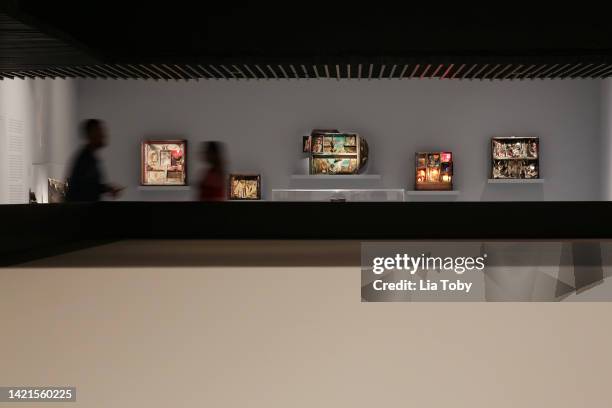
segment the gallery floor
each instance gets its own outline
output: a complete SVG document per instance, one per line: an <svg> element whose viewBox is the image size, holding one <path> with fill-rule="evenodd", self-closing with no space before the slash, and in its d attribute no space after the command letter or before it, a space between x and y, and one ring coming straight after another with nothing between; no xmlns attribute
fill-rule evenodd
<svg viewBox="0 0 612 408"><path fill-rule="evenodd" d="M4 322L0 339L0 384L76 385L78 401L66 407L131 407L206 406L225 407L400 406L511 407L521 406L598 407L608 406L607 382L612 370L610 303L360 303L359 241L174 241L121 241L0 269L0 321Z"/></svg>

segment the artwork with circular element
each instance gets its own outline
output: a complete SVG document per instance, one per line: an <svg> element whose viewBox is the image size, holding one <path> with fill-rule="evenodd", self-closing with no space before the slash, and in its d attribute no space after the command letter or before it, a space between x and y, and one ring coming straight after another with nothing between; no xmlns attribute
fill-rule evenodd
<svg viewBox="0 0 612 408"><path fill-rule="evenodd" d="M418 152L416 155L415 186L415 190L428 190L432 191L441 190L453 190L453 158L451 152Z"/></svg>
<svg viewBox="0 0 612 408"><path fill-rule="evenodd" d="M367 162L369 149L366 140L355 133L350 133L340 132L336 130L319 130L317 129L312 131L311 135L303 137L303 152L309 153L309 173L315 175L330 175L357 174L364 169Z"/></svg>
<svg viewBox="0 0 612 408"><path fill-rule="evenodd" d="M181 186L187 184L186 175L186 140L152 140L142 142L141 161L141 184L144 186Z"/></svg>

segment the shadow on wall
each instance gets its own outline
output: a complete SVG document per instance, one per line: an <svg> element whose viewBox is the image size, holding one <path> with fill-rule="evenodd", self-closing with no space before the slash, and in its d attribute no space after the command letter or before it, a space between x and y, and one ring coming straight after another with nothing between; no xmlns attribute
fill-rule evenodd
<svg viewBox="0 0 612 408"><path fill-rule="evenodd" d="M484 187L480 200L483 201L544 201L544 190L542 184L490 184L486 183Z"/></svg>

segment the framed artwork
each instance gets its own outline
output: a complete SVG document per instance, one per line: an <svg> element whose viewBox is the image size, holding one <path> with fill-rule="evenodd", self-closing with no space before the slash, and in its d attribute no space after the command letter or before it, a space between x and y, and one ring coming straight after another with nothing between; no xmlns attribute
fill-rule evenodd
<svg viewBox="0 0 612 408"><path fill-rule="evenodd" d="M539 163L540 150L538 137L494 137L491 141L491 177L494 179L536 179L540 178Z"/></svg>
<svg viewBox="0 0 612 408"><path fill-rule="evenodd" d="M146 186L182 186L187 184L186 169L186 152L187 142L184 140L151 140L142 142L141 157L141 185Z"/></svg>
<svg viewBox="0 0 612 408"><path fill-rule="evenodd" d="M229 200L261 200L261 176L257 174L230 174L229 179Z"/></svg>
<svg viewBox="0 0 612 408"><path fill-rule="evenodd" d="M65 201L66 196L68 188L68 182L50 178L48 180L48 203L60 203Z"/></svg>
<svg viewBox="0 0 612 408"><path fill-rule="evenodd" d="M367 162L369 149L365 139L354 133L341 133L336 130L313 130L310 136L303 136L303 152L309 153L309 173L315 175L324 175L357 174L364 168Z"/></svg>
<svg viewBox="0 0 612 408"><path fill-rule="evenodd" d="M416 157L415 190L428 190L432 191L439 190L453 190L453 158L451 152L417 152Z"/></svg>

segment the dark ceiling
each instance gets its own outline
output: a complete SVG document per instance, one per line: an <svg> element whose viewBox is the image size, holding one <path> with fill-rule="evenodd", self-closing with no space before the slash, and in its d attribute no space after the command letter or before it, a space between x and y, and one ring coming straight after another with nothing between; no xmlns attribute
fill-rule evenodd
<svg viewBox="0 0 612 408"><path fill-rule="evenodd" d="M0 75L37 76L36 72L46 72L51 76L93 76L170 78L213 77L272 77L357 76L359 69L362 77L395 77L404 76L481 78L488 73L488 78L587 77L607 76L612 67L612 26L606 13L595 8L542 5L514 2L471 5L461 2L448 6L440 2L424 2L420 6L412 2L369 1L363 5L356 1L274 1L190 2L182 0L166 1L73 1L5 0L5 18L0 20ZM22 23L21 31L14 28Z"/></svg>

